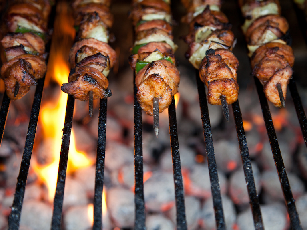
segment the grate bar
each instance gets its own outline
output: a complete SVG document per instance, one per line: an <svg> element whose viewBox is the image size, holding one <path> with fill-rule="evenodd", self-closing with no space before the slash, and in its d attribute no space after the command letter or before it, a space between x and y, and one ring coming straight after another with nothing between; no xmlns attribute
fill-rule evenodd
<svg viewBox="0 0 307 230"><path fill-rule="evenodd" d="M175 101L173 97L170 107L169 105L169 127L171 146L172 153L173 171L175 190L176 205L177 219L177 229L180 230L187 230L187 226L185 210L184 191L183 184L183 180L181 170L181 164L179 151L179 147L177 127L176 111L175 106Z"/></svg>
<svg viewBox="0 0 307 230"><path fill-rule="evenodd" d="M55 196L54 199L54 206L51 226L51 230L60 230L61 228L61 223L62 211L64 196L64 192L66 176L66 172L68 160L68 156L69 148L72 123L74 108L74 103L75 99L72 95L68 95L68 96L65 119L63 131L62 142L61 148L59 165L58 172L58 176Z"/></svg>
<svg viewBox="0 0 307 230"><path fill-rule="evenodd" d="M223 210L219 180L217 172L217 167L216 163L214 150L213 143L209 113L206 94L204 86L198 76L198 71L196 77L197 81L197 85L199 96L199 100L201 112L201 117L203 125L203 129L205 140L207 156L208 156L208 161L209 173L211 185L211 189L213 200L213 205L215 212L216 225L218 230L225 230L226 228L225 220Z"/></svg>
<svg viewBox="0 0 307 230"><path fill-rule="evenodd" d="M234 118L236 126L237 134L241 156L246 183L250 201L251 208L253 216L255 229L258 230L264 230L264 226L262 218L258 196L255 184L252 167L251 162L249 155L249 151L246 138L245 133L243 126L243 123L242 116L240 108L239 102L238 100L232 104Z"/></svg>
<svg viewBox="0 0 307 230"><path fill-rule="evenodd" d="M105 159L106 137L106 131L107 109L107 99L101 99L100 102L100 106L98 122L98 142L97 146L96 167L95 185L94 206L94 217L93 230L101 230L102 226L103 226L102 211L102 196L104 181L104 171Z"/></svg>
<svg viewBox="0 0 307 230"><path fill-rule="evenodd" d="M292 229L302 230L298 214L296 208L295 203L287 175L281 154L280 150L279 145L273 123L267 100L263 91L263 87L259 81L255 76L254 78L259 98L265 123L266 128L270 143L273 156L278 174L285 200L286 205L288 212L291 224Z"/></svg>
<svg viewBox="0 0 307 230"><path fill-rule="evenodd" d="M3 98L0 111L0 144L1 144L3 136L6 123L8 112L8 111L10 104L10 100L5 91Z"/></svg>
<svg viewBox="0 0 307 230"><path fill-rule="evenodd" d="M136 96L137 92L137 88L134 83L134 150L135 184L135 230L146 230L145 223L145 208L144 193L143 170L143 166L142 143L142 110Z"/></svg>
<svg viewBox="0 0 307 230"><path fill-rule="evenodd" d="M296 84L293 78L289 82L289 87L290 91L293 101L296 111L299 122L303 136L304 141L306 146L307 146L307 121L303 106L301 100L300 96L298 92Z"/></svg>
<svg viewBox="0 0 307 230"><path fill-rule="evenodd" d="M42 94L44 83L45 78L43 78L38 80L38 82L35 93L31 111L27 134L25 144L24 150L21 163L20 170L17 180L16 188L14 196L14 200L12 206L12 210L9 216L8 225L9 223L8 230L17 230L19 229L21 213L24 196L27 179L30 163L34 142L38 120L39 113L40 109Z"/></svg>

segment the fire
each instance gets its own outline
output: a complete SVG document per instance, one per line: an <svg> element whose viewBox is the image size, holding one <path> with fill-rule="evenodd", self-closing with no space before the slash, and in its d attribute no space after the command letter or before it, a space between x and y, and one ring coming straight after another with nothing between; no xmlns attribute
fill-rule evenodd
<svg viewBox="0 0 307 230"><path fill-rule="evenodd" d="M39 165L34 163L34 169L42 182L45 184L48 189L48 200L52 201L55 193L58 169L62 139L62 131L65 118L67 98L67 95L61 91L57 99L44 103L41 110L39 121L42 126L44 140L51 140L53 148L51 151L52 155L52 163L46 166ZM65 57L67 56L67 46L72 47L66 43L70 39L65 39L65 37L72 38L73 23L73 19L67 14L69 7L67 3L59 4L60 9L58 11L57 19L55 23L55 32L53 38L54 43L52 45L50 59L51 57L51 62L49 62L48 73L52 78L55 81L60 85L67 81L70 70ZM77 151L75 144L74 134L72 129L70 143L68 165L68 173L76 170L79 168L91 166L92 161L86 157L85 153ZM61 43L62 39L65 44Z"/></svg>
<svg viewBox="0 0 307 230"><path fill-rule="evenodd" d="M243 126L245 131L250 131L251 130L253 126L251 122L244 120L243 121Z"/></svg>
<svg viewBox="0 0 307 230"><path fill-rule="evenodd" d="M108 219L107 209L106 200L105 189L103 189L102 198L102 207L103 219L103 223L105 223L106 219L107 217ZM94 222L94 208L93 204L88 204L88 218L91 224L92 226Z"/></svg>
<svg viewBox="0 0 307 230"><path fill-rule="evenodd" d="M175 103L176 109L179 102L180 98L180 94L178 93L174 95Z"/></svg>

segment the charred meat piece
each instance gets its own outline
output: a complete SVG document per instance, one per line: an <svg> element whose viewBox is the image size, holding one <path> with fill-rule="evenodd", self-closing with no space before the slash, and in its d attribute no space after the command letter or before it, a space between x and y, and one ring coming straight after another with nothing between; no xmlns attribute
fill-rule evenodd
<svg viewBox="0 0 307 230"><path fill-rule="evenodd" d="M110 6L110 2L112 1L109 0L75 0L73 3L73 8L75 9L83 5L91 3L95 3L102 4L108 7Z"/></svg>
<svg viewBox="0 0 307 230"><path fill-rule="evenodd" d="M170 24L163 20L153 20L149 21L145 21L139 25L135 27L135 32L137 33L141 31L145 31L147 30L156 28L157 29L162 30L169 34L171 33L172 29L170 25Z"/></svg>

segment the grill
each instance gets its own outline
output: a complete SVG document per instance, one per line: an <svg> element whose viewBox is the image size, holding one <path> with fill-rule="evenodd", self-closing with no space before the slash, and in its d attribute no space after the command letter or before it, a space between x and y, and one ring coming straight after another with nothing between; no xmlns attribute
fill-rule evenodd
<svg viewBox="0 0 307 230"><path fill-rule="evenodd" d="M44 84L44 78L38 81L32 107L26 140L11 212L9 218L9 230L15 230L19 229L19 225L25 189L30 163L40 108L41 101ZM213 141L206 95L206 91L203 84L198 77L198 73L195 73L199 98L204 139L206 147L214 209L217 229L226 229L225 219L222 204L221 193L215 157ZM262 86L259 81L255 77L255 82L260 102L267 133L270 142L272 153L281 185L292 229L302 229L287 175L281 154L268 103L263 92ZM135 229L140 230L145 229L145 206L144 195L142 141L142 111L136 99L136 87L134 87L134 150L135 182ZM236 128L239 147L250 201L250 205L253 217L255 229L264 229L264 226L249 153L239 101L232 104L233 116ZM74 108L75 101L73 97L69 96L67 101L66 114L63 132L57 183L53 214L52 218L51 229L61 229L62 212L68 155ZM177 218L177 229L182 230L187 229L186 217L184 201L184 192L179 149L175 103L174 98L168 112L169 116L170 145L172 152L173 170ZM94 220L93 229L101 229L102 224L102 194L104 182L104 173L106 138L107 99L102 99L100 105L98 123L98 139L96 161L95 194L94 197ZM294 78L289 82L289 89L291 94L298 118L305 143L307 146L307 123L305 114L298 90ZM0 112L0 118L1 142L2 139L10 102L9 98L4 95ZM302 18L302 13L296 8L297 15ZM302 27L302 30L306 31L307 27Z"/></svg>

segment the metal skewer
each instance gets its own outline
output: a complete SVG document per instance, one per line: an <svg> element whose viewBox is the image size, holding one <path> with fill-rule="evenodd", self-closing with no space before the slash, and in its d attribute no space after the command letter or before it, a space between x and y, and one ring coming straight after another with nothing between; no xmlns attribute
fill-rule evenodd
<svg viewBox="0 0 307 230"><path fill-rule="evenodd" d="M19 83L18 82L17 80L15 85L14 92L14 96L15 98L18 94L20 87Z"/></svg>
<svg viewBox="0 0 307 230"><path fill-rule="evenodd" d="M92 117L93 113L93 92L91 91L89 91L89 116Z"/></svg>
<svg viewBox="0 0 307 230"><path fill-rule="evenodd" d="M221 95L220 98L222 106L223 114L226 120L229 121L229 109L228 104L226 100L226 97L223 95Z"/></svg>
<svg viewBox="0 0 307 230"><path fill-rule="evenodd" d="M277 85L278 94L279 92L279 97L281 102L281 106L284 107L285 107L285 99L283 95L283 90L282 92L281 84L279 83L277 83L276 87Z"/></svg>
<svg viewBox="0 0 307 230"><path fill-rule="evenodd" d="M158 136L159 132L159 99L158 97L154 97L153 102L153 111L154 121L154 125L155 135Z"/></svg>

